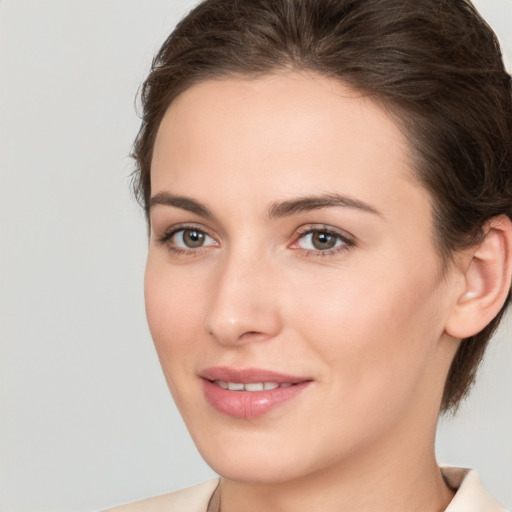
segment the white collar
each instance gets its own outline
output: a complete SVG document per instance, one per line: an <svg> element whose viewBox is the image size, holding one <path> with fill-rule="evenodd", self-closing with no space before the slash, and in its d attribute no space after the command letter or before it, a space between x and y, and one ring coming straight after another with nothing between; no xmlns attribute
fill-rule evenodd
<svg viewBox="0 0 512 512"><path fill-rule="evenodd" d="M445 512L506 512L488 493L483 486L476 472L468 469L449 467L443 467L442 472L450 487L458 490Z"/></svg>

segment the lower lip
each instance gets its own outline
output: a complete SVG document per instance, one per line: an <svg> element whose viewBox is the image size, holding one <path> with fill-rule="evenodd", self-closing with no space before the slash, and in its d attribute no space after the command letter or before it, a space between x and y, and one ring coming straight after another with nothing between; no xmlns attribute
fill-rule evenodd
<svg viewBox="0 0 512 512"><path fill-rule="evenodd" d="M256 391L252 392L248 391L230 391L222 388L209 380L203 380L203 387L206 398L210 405L219 412L232 417L248 419L260 417L297 396L312 382L306 381L286 387L281 387L271 390Z"/></svg>

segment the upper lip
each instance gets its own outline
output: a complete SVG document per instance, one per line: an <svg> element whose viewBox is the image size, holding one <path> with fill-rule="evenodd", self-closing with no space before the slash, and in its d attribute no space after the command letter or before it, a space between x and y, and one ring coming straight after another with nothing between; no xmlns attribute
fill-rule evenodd
<svg viewBox="0 0 512 512"><path fill-rule="evenodd" d="M269 382L281 384L286 383L298 383L313 380L310 378L286 374L265 369L251 368L246 368L238 369L222 366L207 368L198 373L200 378L211 381L215 380L234 383L248 383Z"/></svg>

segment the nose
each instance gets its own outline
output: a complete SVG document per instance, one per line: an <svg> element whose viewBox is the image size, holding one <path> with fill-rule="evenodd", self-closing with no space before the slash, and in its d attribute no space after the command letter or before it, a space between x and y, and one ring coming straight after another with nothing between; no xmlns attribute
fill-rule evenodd
<svg viewBox="0 0 512 512"><path fill-rule="evenodd" d="M263 258L240 256L233 254L221 263L222 267L215 277L215 283L211 291L212 297L206 319L206 328L209 334L219 343L232 346L244 344L249 342L269 340L277 335L281 329L281 317L279 305L278 283L275 269Z"/></svg>

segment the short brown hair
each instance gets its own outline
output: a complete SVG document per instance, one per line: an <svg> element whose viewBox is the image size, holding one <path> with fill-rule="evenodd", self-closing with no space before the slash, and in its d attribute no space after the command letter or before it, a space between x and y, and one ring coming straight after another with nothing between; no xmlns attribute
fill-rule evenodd
<svg viewBox="0 0 512 512"><path fill-rule="evenodd" d="M505 70L498 41L495 35L468 0L204 0L186 16L167 39L154 59L151 71L142 88L143 122L134 145L135 171L134 190L147 215L151 186L150 168L155 137L166 109L179 94L198 82L228 76L254 77L284 69L311 71L339 80L372 97L391 113L408 138L414 159L416 174L433 198L434 235L444 262L457 250L477 242L487 221L502 213L512 218L512 102L511 79ZM453 361L444 390L442 411L454 410L469 390L489 339L496 328L510 299L510 292L506 303L493 321L479 333L463 341Z"/></svg>

